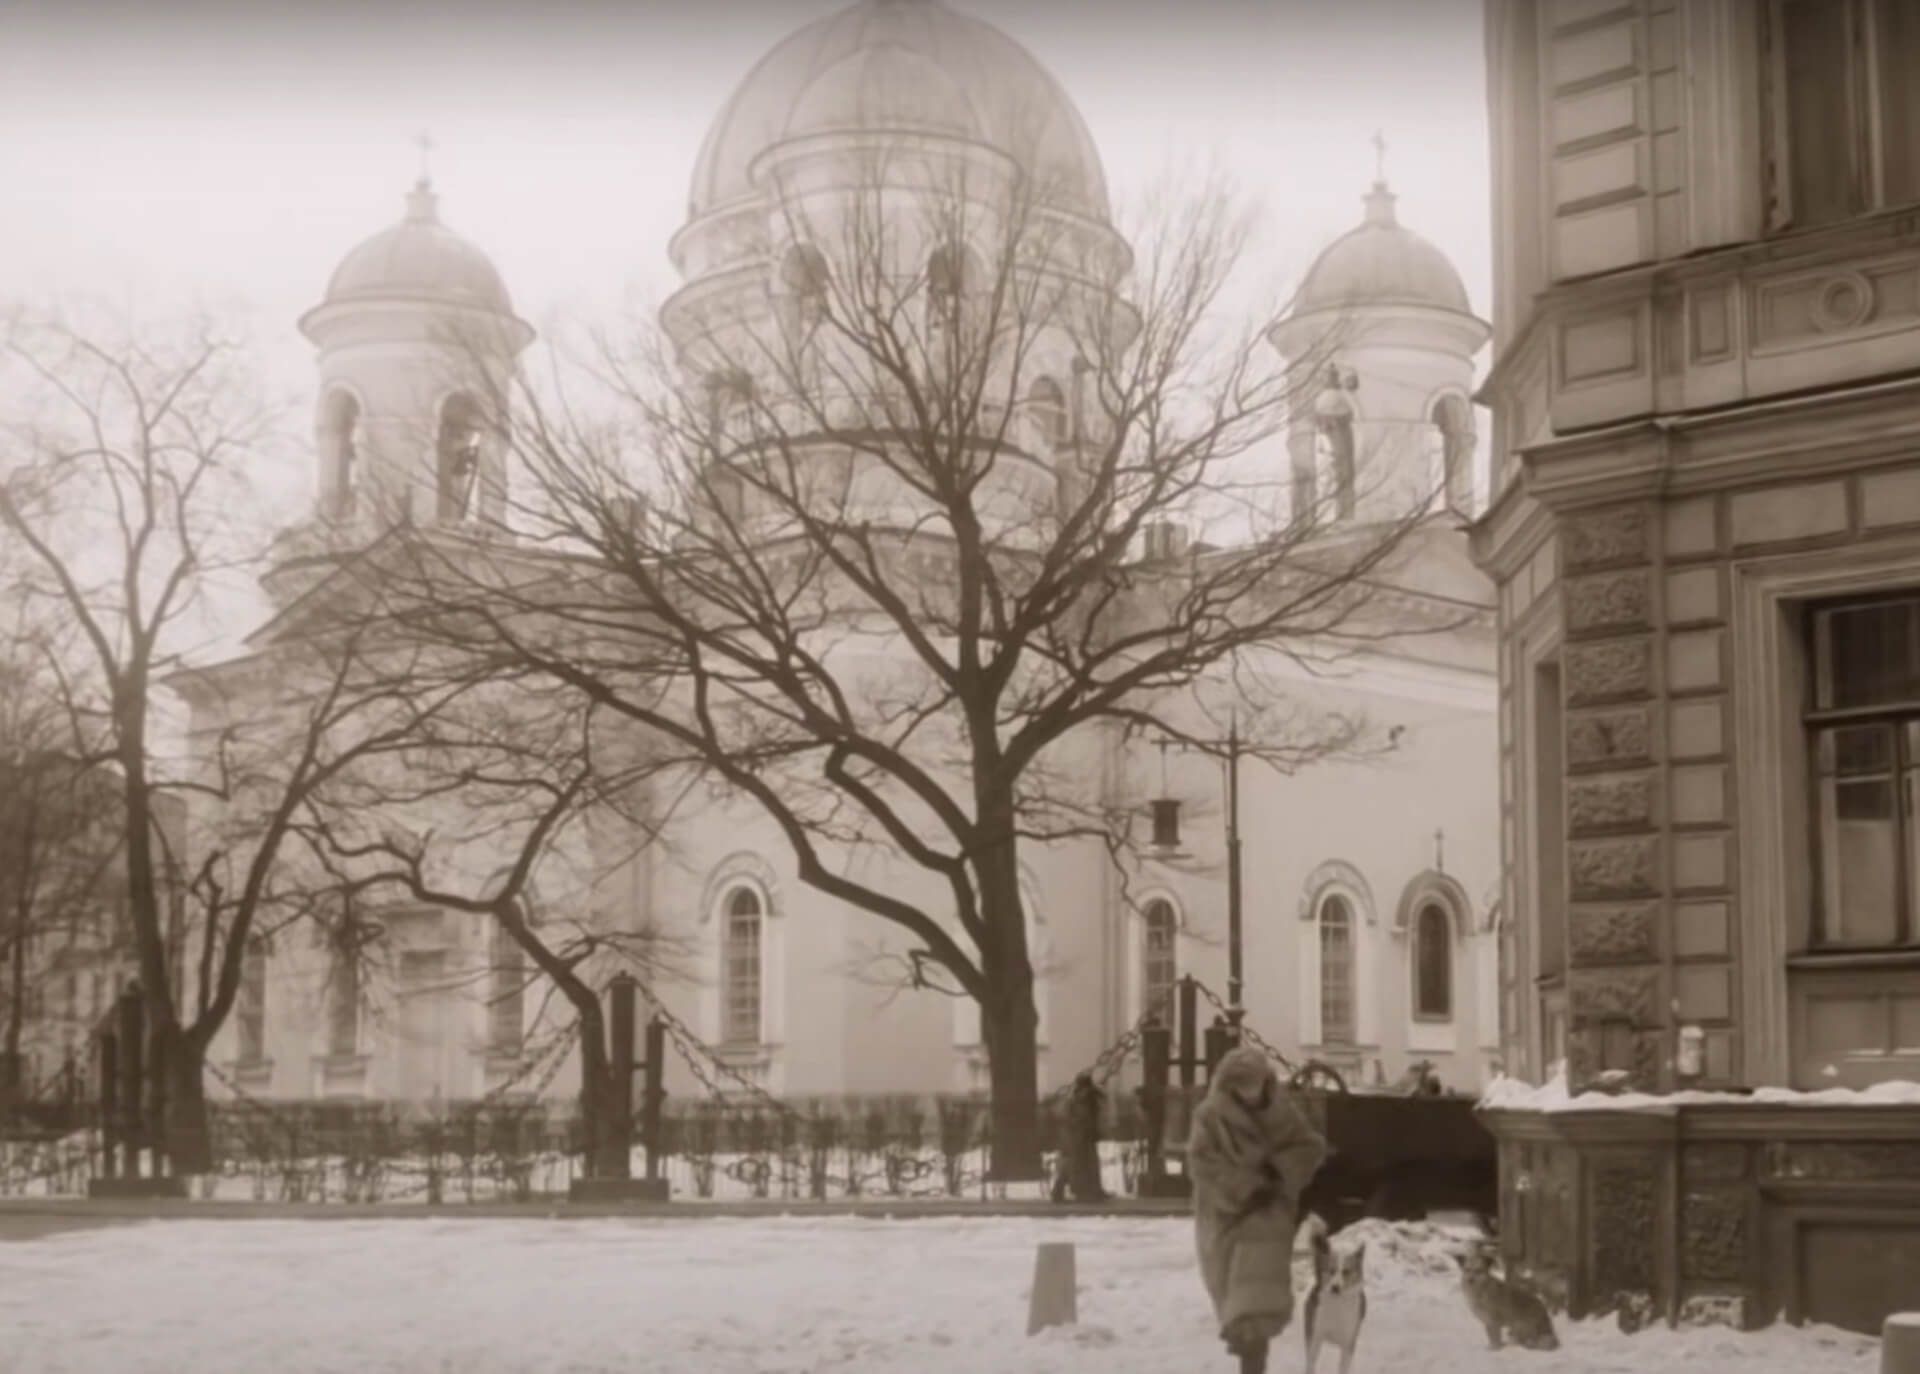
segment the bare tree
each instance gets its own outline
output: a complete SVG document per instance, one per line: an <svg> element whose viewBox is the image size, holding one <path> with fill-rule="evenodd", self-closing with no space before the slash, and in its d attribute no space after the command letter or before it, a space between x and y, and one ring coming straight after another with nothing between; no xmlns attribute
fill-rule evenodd
<svg viewBox="0 0 1920 1374"><path fill-rule="evenodd" d="M1061 209L1047 186L992 170L947 177L917 158L878 155L828 201L799 198L739 267L688 286L634 346L604 348L591 380L618 404L611 421L562 386L521 387L494 406L526 479L515 510L523 556L479 564L419 550L419 633L509 662L640 728L656 761L696 772L763 810L791 847L801 881L906 932L911 982L977 1001L990 1063L995 1169L1004 1178L1038 1171L1035 977L1019 876L1023 845L1092 844L1119 858L1129 832L1085 763L1101 742L1145 730L1206 745L1191 706L1240 710L1261 755L1287 770L1375 747L1365 720L1288 694L1269 669L1281 657L1314 667L1354 647L1460 621L1459 608L1428 608L1417 625L1393 576L1432 502L1416 494L1389 516L1354 522L1354 453L1334 483L1303 483L1268 455L1321 374L1318 361L1275 357L1261 336L1280 312L1244 306L1246 218L1217 190L1160 201L1135 254L1114 232Z"/></svg>
<svg viewBox="0 0 1920 1374"><path fill-rule="evenodd" d="M461 702L416 727L405 744L378 762L336 775L307 796L296 828L308 852L334 879L328 889L344 899L336 937L362 953L379 945L364 932L395 899L482 917L499 936L465 974L482 985L490 1007L508 1012L497 1039L517 1057L521 998L536 986L562 999L577 1015L584 1136L596 1171L626 1147L626 1134L609 1110L616 1098L600 984L615 971L637 972L651 987L684 976L682 944L623 901L624 879L656 837L647 767L615 738L604 738L592 707L489 657L465 658L439 651L438 670L474 684ZM399 548L374 552L354 573L397 642L433 647L381 593ZM496 551L462 539L409 530L397 543L435 539L440 557L488 556Z"/></svg>
<svg viewBox="0 0 1920 1374"><path fill-rule="evenodd" d="M71 624L73 650L50 658L75 767L107 770L114 780L130 928L154 1049L167 1155L177 1173L203 1173L212 1163L202 1072L208 1047L233 1011L252 938L309 914L326 899L330 874L301 858L297 825L316 794L355 769L374 767L473 690L468 676L437 674L424 653L396 646L349 600L310 605L269 666L248 655L213 670L188 671L184 654L204 651L212 622L231 613L232 578L257 564L258 544L231 513L245 506L246 468L273 434L234 348L203 329L106 341L68 326L14 320L4 340L4 385L12 408L0 474L0 522L22 546L29 593ZM159 824L171 798L186 800L197 819L186 836ZM261 671L287 673L260 704Z"/></svg>
<svg viewBox="0 0 1920 1374"><path fill-rule="evenodd" d="M118 934L115 919L116 871L122 847L112 808L98 805L103 795L111 799L112 779L76 762L56 680L48 668L58 643L57 627L41 622L23 589L0 577L8 618L0 627L0 968L6 976L0 995L5 1018L0 1045L0 1107L17 1099L22 1090L23 1042L31 1022L46 1018L44 986L53 953L83 946L94 955L111 954Z"/></svg>

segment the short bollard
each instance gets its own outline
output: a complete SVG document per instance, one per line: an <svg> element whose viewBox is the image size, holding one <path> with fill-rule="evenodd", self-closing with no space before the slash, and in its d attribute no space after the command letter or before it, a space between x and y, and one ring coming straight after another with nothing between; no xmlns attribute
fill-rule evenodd
<svg viewBox="0 0 1920 1374"><path fill-rule="evenodd" d="M1920 1374L1920 1311L1890 1314L1883 1322L1881 1373L1886 1374Z"/></svg>
<svg viewBox="0 0 1920 1374"><path fill-rule="evenodd" d="M1049 1242L1038 1245L1030 1302L1028 1336L1055 1325L1071 1325L1077 1323L1077 1287L1075 1249L1073 1243Z"/></svg>

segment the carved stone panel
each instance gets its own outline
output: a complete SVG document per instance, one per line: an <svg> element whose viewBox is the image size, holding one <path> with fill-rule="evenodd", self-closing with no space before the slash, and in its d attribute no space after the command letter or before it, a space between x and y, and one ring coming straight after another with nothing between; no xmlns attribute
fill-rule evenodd
<svg viewBox="0 0 1920 1374"><path fill-rule="evenodd" d="M1681 1218L1681 1262L1683 1274L1690 1279L1733 1282L1745 1277L1748 1246L1748 1190L1737 1184L1722 1184L1689 1190L1684 1199Z"/></svg>
<svg viewBox="0 0 1920 1374"><path fill-rule="evenodd" d="M1659 1187L1653 1160L1633 1158L1596 1158L1589 1174L1588 1204L1592 1225L1590 1306L1603 1311L1616 1295L1651 1292L1655 1281L1653 1262L1657 1224Z"/></svg>
<svg viewBox="0 0 1920 1374"><path fill-rule="evenodd" d="M1570 1147L1546 1146L1537 1148L1534 1171L1535 1184L1532 1201L1538 1219L1534 1235L1536 1247L1529 1259L1536 1270L1558 1275L1571 1274L1576 1257L1577 1213L1577 1162Z"/></svg>
<svg viewBox="0 0 1920 1374"><path fill-rule="evenodd" d="M1659 842L1654 836L1638 838L1583 842L1570 846L1570 872L1572 896L1577 901L1606 901L1618 898L1654 896Z"/></svg>
<svg viewBox="0 0 1920 1374"><path fill-rule="evenodd" d="M1582 514L1568 518L1560 526L1560 536L1563 566L1568 573L1590 569L1645 561L1648 556L1648 522L1646 508L1635 505Z"/></svg>
<svg viewBox="0 0 1920 1374"><path fill-rule="evenodd" d="M1642 636L1570 645L1564 650L1563 661L1567 700L1570 705L1607 702L1623 698L1648 695L1652 687L1652 656L1650 639Z"/></svg>
<svg viewBox="0 0 1920 1374"><path fill-rule="evenodd" d="M1569 917L1570 953L1572 963L1577 967L1616 964L1644 964L1657 959L1655 909L1647 904L1575 907Z"/></svg>
<svg viewBox="0 0 1920 1374"><path fill-rule="evenodd" d="M1771 1179L1811 1181L1901 1179L1920 1177L1920 1142L1864 1142L1771 1142L1765 1147L1762 1158L1762 1172Z"/></svg>
<svg viewBox="0 0 1920 1374"><path fill-rule="evenodd" d="M1567 632L1574 635L1643 626L1650 622L1650 575L1640 568L1572 578L1565 585L1565 615Z"/></svg>
<svg viewBox="0 0 1920 1374"><path fill-rule="evenodd" d="M1619 1020L1642 1026L1657 1024L1659 1019L1659 969L1607 969L1576 970L1569 982L1569 1011L1574 1023Z"/></svg>
<svg viewBox="0 0 1920 1374"><path fill-rule="evenodd" d="M1572 767L1643 762L1651 759L1651 710L1646 705L1572 714L1568 717L1566 727L1566 749L1568 762Z"/></svg>
<svg viewBox="0 0 1920 1374"><path fill-rule="evenodd" d="M1590 776L1571 780L1568 790L1568 823L1573 834L1601 833L1626 829L1646 829L1654 825L1657 778L1651 771Z"/></svg>
<svg viewBox="0 0 1920 1374"><path fill-rule="evenodd" d="M1704 1142L1687 1146L1682 1157L1683 1176L1689 1184L1730 1182L1744 1179L1747 1175L1747 1147L1736 1142Z"/></svg>

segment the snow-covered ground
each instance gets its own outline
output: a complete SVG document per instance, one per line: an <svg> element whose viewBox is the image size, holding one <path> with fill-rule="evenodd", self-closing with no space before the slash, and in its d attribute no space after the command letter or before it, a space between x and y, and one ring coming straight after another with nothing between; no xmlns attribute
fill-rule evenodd
<svg viewBox="0 0 1920 1374"><path fill-rule="evenodd" d="M321 1374L534 1374L547 1371L684 1371L688 1374L901 1374L1163 1374L1233 1368L1215 1338L1193 1267L1187 1222L1136 1219L782 1220L632 1220L164 1221L64 1233L0 1246L0 1372ZM1355 1374L1518 1370L1589 1374L1864 1374L1877 1368L1877 1342L1839 1331L1780 1327L1752 1335L1715 1327L1621 1335L1611 1321L1562 1325L1559 1353L1491 1352L1460 1300L1441 1229L1367 1222L1352 1234L1368 1236L1371 1312ZM1076 1243L1080 1324L1026 1338L1027 1292L1037 1242ZM1271 1365L1275 1374L1301 1369L1304 1356L1290 1331Z"/></svg>

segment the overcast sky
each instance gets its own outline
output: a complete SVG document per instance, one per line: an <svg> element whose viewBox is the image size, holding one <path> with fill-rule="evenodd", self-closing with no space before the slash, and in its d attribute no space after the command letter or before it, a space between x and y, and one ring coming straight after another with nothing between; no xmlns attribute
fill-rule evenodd
<svg viewBox="0 0 1920 1374"><path fill-rule="evenodd" d="M707 126L755 61L789 32L845 0L221 0L0 0L0 296L99 295L124 308L160 314L191 300L245 323L277 391L310 406L310 351L294 328L348 248L397 218L420 159L414 136L430 129L443 219L492 255L524 316L534 323L612 315L627 301L656 301L675 285L665 246L684 216L690 172ZM1092 130L1117 198L1144 187L1174 162L1218 161L1264 208L1262 253L1295 277L1327 241L1359 221L1379 127L1402 218L1457 263L1479 314L1489 313L1489 201L1480 0L950 0L1020 41L1062 82Z"/></svg>

